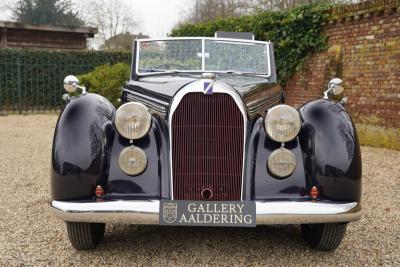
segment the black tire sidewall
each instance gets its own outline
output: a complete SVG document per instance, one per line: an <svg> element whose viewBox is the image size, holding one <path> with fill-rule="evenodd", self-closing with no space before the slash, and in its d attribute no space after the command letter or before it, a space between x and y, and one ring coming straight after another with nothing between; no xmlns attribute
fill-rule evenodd
<svg viewBox="0 0 400 267"><path fill-rule="evenodd" d="M347 223L325 223L323 224L305 224L301 225L302 234L305 240L309 245L311 247L318 250L325 251L331 251L336 249L340 244L344 236L347 227Z"/></svg>
<svg viewBox="0 0 400 267"><path fill-rule="evenodd" d="M75 249L80 250L90 250L95 248L100 242L103 239L105 231L105 223L96 223L74 222L66 222L68 236L71 244Z"/></svg>

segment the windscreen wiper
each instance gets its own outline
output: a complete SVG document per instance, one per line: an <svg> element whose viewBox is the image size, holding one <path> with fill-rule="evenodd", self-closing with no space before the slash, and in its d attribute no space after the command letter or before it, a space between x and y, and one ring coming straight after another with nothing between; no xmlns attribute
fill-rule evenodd
<svg viewBox="0 0 400 267"><path fill-rule="evenodd" d="M170 73L177 73L180 71L176 70L166 70L162 69L148 68L139 68L139 70L144 71L150 73L155 72Z"/></svg>
<svg viewBox="0 0 400 267"><path fill-rule="evenodd" d="M228 70L221 72L224 74L231 74L238 75L251 76L264 77L265 79L266 74L259 73L253 72L245 72L233 70Z"/></svg>

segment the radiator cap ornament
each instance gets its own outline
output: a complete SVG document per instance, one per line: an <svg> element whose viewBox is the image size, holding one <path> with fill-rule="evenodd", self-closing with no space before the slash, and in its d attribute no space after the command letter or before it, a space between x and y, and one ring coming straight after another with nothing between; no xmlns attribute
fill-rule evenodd
<svg viewBox="0 0 400 267"><path fill-rule="evenodd" d="M214 73L202 73L201 78L204 79L208 79L215 80L216 78L216 74Z"/></svg>

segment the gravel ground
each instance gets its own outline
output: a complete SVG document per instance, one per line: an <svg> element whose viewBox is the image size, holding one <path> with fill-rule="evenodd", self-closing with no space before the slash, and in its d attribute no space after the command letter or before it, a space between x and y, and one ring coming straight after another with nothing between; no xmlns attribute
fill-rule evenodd
<svg viewBox="0 0 400 267"><path fill-rule="evenodd" d="M172 228L155 226L107 225L105 238L96 251L82 252L75 251L69 244L64 223L52 216L49 210L49 171L52 137L57 117L53 115L33 115L27 116L9 115L0 119L0 266L84 265L91 266L120 265L124 266L141 265L278 265L342 265L346 266L375 265L400 265L400 151L396 151L366 147L362 147L363 167L363 199L364 217L358 222L349 224L346 236L340 247L334 252L324 253L309 249L302 240L299 226L268 226L251 229L215 228Z"/></svg>

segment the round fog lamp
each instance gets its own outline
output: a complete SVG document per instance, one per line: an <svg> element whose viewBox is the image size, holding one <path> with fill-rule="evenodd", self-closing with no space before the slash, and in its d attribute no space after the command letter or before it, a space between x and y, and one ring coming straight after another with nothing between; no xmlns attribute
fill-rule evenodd
<svg viewBox="0 0 400 267"><path fill-rule="evenodd" d="M125 148L121 151L121 152L119 156L119 165L123 172L129 175L137 175L141 173L146 169L147 165L147 157L143 150L137 147L133 146Z"/></svg>
<svg viewBox="0 0 400 267"><path fill-rule="evenodd" d="M269 110L264 121L266 133L275 141L280 142L286 142L291 140L295 138L299 132L301 127L301 123L300 116L297 110L290 106L283 104L274 107Z"/></svg>
<svg viewBox="0 0 400 267"><path fill-rule="evenodd" d="M151 124L151 116L148 111L147 107L140 103L136 102L128 102L121 106L117 111L115 117L115 125L119 133L124 137L128 139L138 139L142 137L147 134L150 128Z"/></svg>
<svg viewBox="0 0 400 267"><path fill-rule="evenodd" d="M274 175L278 177L286 177L290 175L294 172L296 165L296 159L294 154L290 151L284 148L279 148L271 153L267 163L269 171Z"/></svg>

